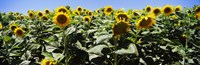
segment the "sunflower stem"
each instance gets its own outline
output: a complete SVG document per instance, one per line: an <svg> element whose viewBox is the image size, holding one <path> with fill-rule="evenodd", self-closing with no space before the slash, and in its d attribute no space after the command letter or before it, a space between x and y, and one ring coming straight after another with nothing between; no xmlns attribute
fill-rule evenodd
<svg viewBox="0 0 200 65"><path fill-rule="evenodd" d="M68 62L69 59L67 46L66 40L67 42L65 32L64 27L62 31L63 31L63 38L64 50L65 61L66 65L69 65Z"/></svg>
<svg viewBox="0 0 200 65"><path fill-rule="evenodd" d="M139 31L138 29L135 36L135 40L134 42L136 45L137 41L138 37L139 37L139 34L141 30L140 28Z"/></svg>
<svg viewBox="0 0 200 65"><path fill-rule="evenodd" d="M114 60L114 65L117 65L118 63L117 58L117 54L115 53L113 54ZM117 39L115 37L114 40L115 42L114 51L118 50L117 49L117 41L116 43Z"/></svg>

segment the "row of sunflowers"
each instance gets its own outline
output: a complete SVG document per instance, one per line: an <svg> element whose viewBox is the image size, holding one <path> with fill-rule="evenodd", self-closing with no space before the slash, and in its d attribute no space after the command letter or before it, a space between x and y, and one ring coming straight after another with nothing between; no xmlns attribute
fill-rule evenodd
<svg viewBox="0 0 200 65"><path fill-rule="evenodd" d="M129 9L126 12L123 8L119 9L115 9L111 6L106 6L102 8L97 9L93 11L87 9L80 6L74 9L67 5L68 6L61 6L52 11L46 8L43 12L41 11L37 11L31 10L27 11L28 15L23 14L18 12L7 12L9 13L0 12L0 65L134 65L163 65L167 64L172 65L199 65L200 63L200 6L196 5L192 8L183 8L179 4L178 6L166 5L162 7L153 7L149 5L141 10L137 10Z"/></svg>

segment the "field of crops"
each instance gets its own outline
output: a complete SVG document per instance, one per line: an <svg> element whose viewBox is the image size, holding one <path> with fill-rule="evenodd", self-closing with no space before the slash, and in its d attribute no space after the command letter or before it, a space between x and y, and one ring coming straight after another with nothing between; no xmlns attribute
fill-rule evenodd
<svg viewBox="0 0 200 65"><path fill-rule="evenodd" d="M141 10L137 10L133 9L124 10L123 8L119 9L115 9L111 6L106 6L92 11L80 6L76 8L72 8L69 6L61 6L51 11L52 10L47 9L39 11L31 10L27 11L27 14L23 14L19 12L0 12L0 65L200 65L200 5L195 5L191 8L184 8L181 6L176 6L168 5L157 7L153 7L149 5Z"/></svg>

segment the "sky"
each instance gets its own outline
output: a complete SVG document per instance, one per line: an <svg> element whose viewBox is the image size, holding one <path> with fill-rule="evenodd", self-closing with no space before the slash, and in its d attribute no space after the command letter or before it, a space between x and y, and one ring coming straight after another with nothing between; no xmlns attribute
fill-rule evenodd
<svg viewBox="0 0 200 65"><path fill-rule="evenodd" d="M87 9L92 10L93 10L104 7L108 5L110 5L115 9L124 8L125 10L132 9L141 9L145 8L146 5L150 5L154 7L155 6L159 6L161 7L167 4L175 6L180 5L183 7L193 7L195 5L200 5L200 0L1 0L0 3L0 12L19 12L25 14L27 14L27 11L30 10L40 10L42 11L47 8L51 10L53 10L58 7L60 6L64 6L68 5L72 7L74 9L78 6L80 6Z"/></svg>

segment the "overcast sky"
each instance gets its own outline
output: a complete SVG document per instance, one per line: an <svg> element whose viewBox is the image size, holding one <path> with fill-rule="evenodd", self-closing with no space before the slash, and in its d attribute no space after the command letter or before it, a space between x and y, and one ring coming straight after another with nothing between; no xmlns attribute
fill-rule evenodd
<svg viewBox="0 0 200 65"><path fill-rule="evenodd" d="M70 5L74 10L77 6L81 6L88 9L93 10L104 7L105 6L109 5L113 6L114 9L125 8L125 10L130 9L143 9L146 5L157 6L161 6L161 7L167 4L174 5L172 6L181 5L184 7L193 7L195 5L200 5L200 0L0 0L0 12L11 12L9 11L16 12L20 12L26 14L28 10L42 10L42 11L47 8L49 8L51 10L55 9L57 7L61 6Z"/></svg>

